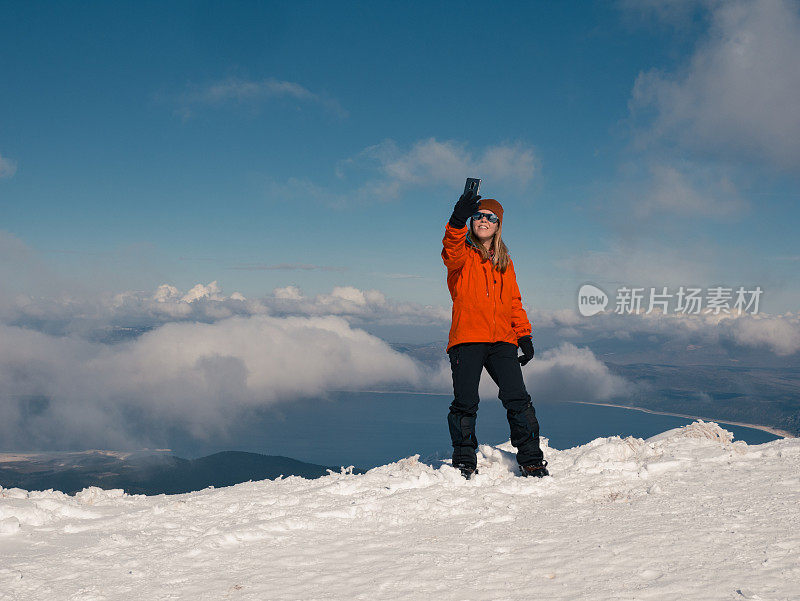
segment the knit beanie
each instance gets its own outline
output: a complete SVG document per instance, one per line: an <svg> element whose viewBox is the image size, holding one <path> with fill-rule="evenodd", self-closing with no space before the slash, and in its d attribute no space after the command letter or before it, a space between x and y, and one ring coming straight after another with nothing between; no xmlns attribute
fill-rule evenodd
<svg viewBox="0 0 800 601"><path fill-rule="evenodd" d="M496 215L497 215L501 222L503 217L503 207L497 200L490 198L487 199L481 199L479 209L484 209L492 211Z"/></svg>

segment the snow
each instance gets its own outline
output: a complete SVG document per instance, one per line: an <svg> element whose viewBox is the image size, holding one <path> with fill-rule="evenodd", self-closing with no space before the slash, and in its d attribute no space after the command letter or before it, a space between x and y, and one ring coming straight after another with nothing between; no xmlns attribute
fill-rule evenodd
<svg viewBox="0 0 800 601"><path fill-rule="evenodd" d="M511 443L480 447L478 476L467 482L448 464L427 465L414 455L356 476L346 469L319 479L289 477L171 496L128 495L119 490L86 489L72 497L56 491L33 492L0 488L0 600L210 599L295 600L325 599L550 600L800 600L800 439L784 439L750 447L714 423L697 422L647 439L608 437L568 450L551 449L542 439L552 476L542 479L518 477Z"/></svg>

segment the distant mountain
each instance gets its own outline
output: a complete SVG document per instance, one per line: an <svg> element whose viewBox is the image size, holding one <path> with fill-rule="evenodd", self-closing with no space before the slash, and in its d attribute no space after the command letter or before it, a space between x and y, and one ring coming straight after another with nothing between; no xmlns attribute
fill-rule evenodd
<svg viewBox="0 0 800 601"><path fill-rule="evenodd" d="M704 416L710 419L726 420L775 427L800 437L800 367L764 368L740 366L631 364L621 365L605 362L611 372L639 385L639 391L631 397L613 401L621 404L662 411Z"/></svg>
<svg viewBox="0 0 800 601"><path fill-rule="evenodd" d="M77 452L26 454L0 454L0 487L42 490L52 489L72 494L92 485L106 489L121 489L130 494L176 494L200 490L209 486L224 487L251 480L275 479L281 476L300 476L306 478L317 478L328 474L328 469L339 472L341 467L331 467L302 462L288 457L235 451L222 452L192 460L181 458L165 452L141 452L87 451ZM361 469L353 473L364 473Z"/></svg>

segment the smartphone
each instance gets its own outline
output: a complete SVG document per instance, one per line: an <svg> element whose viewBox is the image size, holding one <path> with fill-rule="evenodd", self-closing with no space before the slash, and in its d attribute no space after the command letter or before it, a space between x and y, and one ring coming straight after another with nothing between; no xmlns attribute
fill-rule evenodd
<svg viewBox="0 0 800 601"><path fill-rule="evenodd" d="M475 195L478 195L481 182L481 179L477 178L467 178L464 191L465 194L468 190L472 190Z"/></svg>

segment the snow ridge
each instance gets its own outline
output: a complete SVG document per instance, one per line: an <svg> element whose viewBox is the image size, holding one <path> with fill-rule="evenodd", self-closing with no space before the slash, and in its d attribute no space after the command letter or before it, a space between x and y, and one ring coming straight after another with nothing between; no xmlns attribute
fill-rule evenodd
<svg viewBox="0 0 800 601"><path fill-rule="evenodd" d="M716 424L699 421L646 439L612 436L570 449L552 449L541 439L552 476L543 479L519 478L511 442L479 447L479 474L468 482L446 462L422 463L417 455L355 475L348 469L312 480L294 476L178 495L141 496L91 487L72 497L59 492L0 489L0 599L287 599L678 599L800 599L800 515L800 439L786 439L749 447Z"/></svg>

